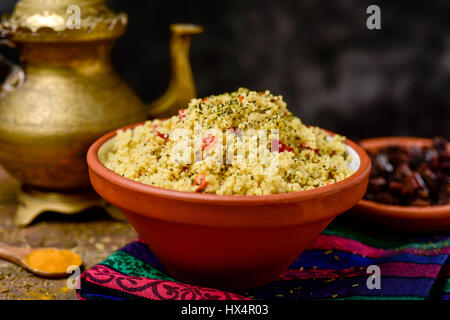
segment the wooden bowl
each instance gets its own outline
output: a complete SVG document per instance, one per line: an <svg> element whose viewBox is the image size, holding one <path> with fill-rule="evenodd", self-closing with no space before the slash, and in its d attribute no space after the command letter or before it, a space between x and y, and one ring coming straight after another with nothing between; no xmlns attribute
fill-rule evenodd
<svg viewBox="0 0 450 320"><path fill-rule="evenodd" d="M367 187L371 164L370 159L364 150L354 142L346 140L347 149L352 155L356 172L345 180L311 190L281 194L258 196L225 196L178 191L160 188L140 183L121 176L108 169L102 164L116 134L114 130L98 140L89 149L87 157L91 182L96 191L105 199L122 210L125 216L172 276L188 283L226 289L239 289L259 286L276 280L300 254L336 216L354 206L362 197Z"/></svg>
<svg viewBox="0 0 450 320"><path fill-rule="evenodd" d="M430 206L426 207L404 206L392 205L379 203L363 199L357 205L352 211L360 216L385 226L410 232L432 232L450 230L450 204L446 205ZM366 150L370 152L375 152L381 148L391 145L397 145L409 147L416 146L432 146L432 139L412 137L380 137L360 141L360 145Z"/></svg>

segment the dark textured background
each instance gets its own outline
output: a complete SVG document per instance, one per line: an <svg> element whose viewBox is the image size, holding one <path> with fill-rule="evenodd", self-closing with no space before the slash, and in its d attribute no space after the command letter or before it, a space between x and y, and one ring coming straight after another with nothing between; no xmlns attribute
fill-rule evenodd
<svg viewBox="0 0 450 320"><path fill-rule="evenodd" d="M193 69L200 96L228 91L244 86L257 90L269 89L284 96L289 108L305 122L321 126L357 138L388 135L432 136L439 133L450 139L450 1L399 0L393 1L340 0L252 1L237 0L221 1L187 1L109 0L110 6L116 10L125 11L129 14L129 32L117 42L113 57L117 71L137 92L146 102L156 98L165 90L169 77L169 60L168 56L169 24L175 22L189 22L203 25L206 32L193 40L191 55ZM369 4L378 4L382 11L382 30L371 31L366 28L366 9ZM9 12L14 7L15 0L1 0L0 13Z"/></svg>

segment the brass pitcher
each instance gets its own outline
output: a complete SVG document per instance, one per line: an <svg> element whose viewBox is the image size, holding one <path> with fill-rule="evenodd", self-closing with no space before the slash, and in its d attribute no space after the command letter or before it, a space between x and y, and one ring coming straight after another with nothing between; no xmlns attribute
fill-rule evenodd
<svg viewBox="0 0 450 320"><path fill-rule="evenodd" d="M127 16L123 13L116 14L109 9L103 0L22 0L17 3L13 15L3 18L0 30L9 42L15 44L20 53L23 69L15 68L2 87L0 102L0 163L23 184L22 193L26 193L25 199L40 197L41 207L38 211L53 210L70 212L79 211L92 204L92 199L80 206L81 199L71 197L68 201L56 196L55 192L66 195L90 187L85 156L89 145L104 133L125 125L145 120L151 109L157 110L150 113L155 116L174 112L175 107L182 108L196 94L188 57L190 35L202 32L199 26L179 25L172 27L172 79L166 94L147 110L142 102L114 71L110 62L110 53L116 39L124 33L127 25ZM42 203L61 202L71 203L66 210L56 206L42 206ZM78 24L76 19L68 23L69 16L75 14L80 13Z"/></svg>

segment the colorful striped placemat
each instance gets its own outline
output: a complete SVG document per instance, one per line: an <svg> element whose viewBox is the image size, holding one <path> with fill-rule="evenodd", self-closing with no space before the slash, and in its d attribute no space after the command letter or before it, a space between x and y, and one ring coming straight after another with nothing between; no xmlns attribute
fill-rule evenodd
<svg viewBox="0 0 450 320"><path fill-rule="evenodd" d="M229 292L182 283L171 277L157 258L141 240L133 242L119 250L94 267L81 274L81 289L77 290L79 299L111 299L118 300L141 299L163 300L256 299L351 299L355 300L406 299L422 300L427 299L450 299L450 234L415 237L404 235L390 234L371 229L365 230L359 225L351 224L347 221L341 222L337 218L290 267L277 281L261 287L237 292ZM374 265L380 269L380 288L372 288L376 281L369 278L368 267Z"/></svg>

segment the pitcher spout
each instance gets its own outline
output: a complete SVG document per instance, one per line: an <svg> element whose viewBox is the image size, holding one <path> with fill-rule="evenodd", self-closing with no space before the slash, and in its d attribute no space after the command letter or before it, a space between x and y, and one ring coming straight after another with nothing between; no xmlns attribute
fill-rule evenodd
<svg viewBox="0 0 450 320"><path fill-rule="evenodd" d="M162 96L149 104L147 111L149 118L165 118L173 115L177 113L178 109L186 108L189 101L196 96L196 88L190 62L189 55L191 41L192 35L203 33L203 27L191 24L171 24L170 29L172 34L170 42L171 74L168 88Z"/></svg>

